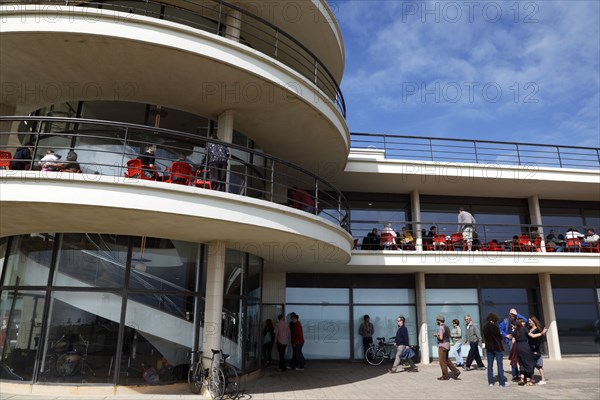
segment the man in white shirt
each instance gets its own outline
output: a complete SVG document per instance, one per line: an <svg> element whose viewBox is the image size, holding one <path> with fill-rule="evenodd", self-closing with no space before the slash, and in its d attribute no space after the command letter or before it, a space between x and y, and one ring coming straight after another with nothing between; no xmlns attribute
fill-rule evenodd
<svg viewBox="0 0 600 400"><path fill-rule="evenodd" d="M596 246L596 245L600 239L599 235L595 233L594 229L590 228L589 227L581 245L582 247L589 248Z"/></svg>
<svg viewBox="0 0 600 400"><path fill-rule="evenodd" d="M466 211L462 208L459 208L458 217L458 231L462 231L463 235L463 239L467 245L467 250L470 251L472 250L473 236L474 229L474 225L476 221L472 214Z"/></svg>

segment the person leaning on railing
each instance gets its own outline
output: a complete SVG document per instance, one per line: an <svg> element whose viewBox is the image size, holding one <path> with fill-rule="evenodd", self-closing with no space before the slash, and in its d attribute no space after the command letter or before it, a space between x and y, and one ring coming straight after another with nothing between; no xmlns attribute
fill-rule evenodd
<svg viewBox="0 0 600 400"><path fill-rule="evenodd" d="M556 234L555 230L552 229L546 237L546 247L556 252L562 252L563 250L562 244L563 244L560 238Z"/></svg>

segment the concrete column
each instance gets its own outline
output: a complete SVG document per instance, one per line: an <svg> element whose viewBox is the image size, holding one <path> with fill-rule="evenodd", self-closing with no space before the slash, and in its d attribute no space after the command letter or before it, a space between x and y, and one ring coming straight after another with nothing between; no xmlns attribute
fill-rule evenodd
<svg viewBox="0 0 600 400"><path fill-rule="evenodd" d="M233 138L234 120L234 114L232 110L227 110L219 115L218 118L217 136L218 136L220 140L228 143L232 143ZM230 172L230 164L229 161L227 165L226 182L226 192L229 192Z"/></svg>
<svg viewBox="0 0 600 400"><path fill-rule="evenodd" d="M242 16L241 12L236 10L232 10L227 16L226 21L226 38L238 42L240 41L241 29L241 20Z"/></svg>
<svg viewBox="0 0 600 400"><path fill-rule="evenodd" d="M215 241L208 244L208 263L207 274L204 325L203 341L202 342L203 355L205 364L210 362L212 355L211 349L221 349L221 337L222 315L223 302L224 274L226 249L224 241Z"/></svg>
<svg viewBox="0 0 600 400"><path fill-rule="evenodd" d="M562 358L559 340L553 296L550 273L539 273L538 278L539 278L541 295L542 307L544 311L543 320L548 330L546 335L549 358L553 360L561 360Z"/></svg>
<svg viewBox="0 0 600 400"><path fill-rule="evenodd" d="M427 323L426 300L426 295L425 274L422 272L417 272L416 275L416 291L415 289L418 327L418 342L420 347L421 357L421 364L429 364L430 360L429 337Z"/></svg>
<svg viewBox="0 0 600 400"><path fill-rule="evenodd" d="M411 192L410 196L411 202L411 212L413 221L421 221L420 204L420 199L419 192L416 190ZM414 236L416 241L415 245L417 250L423 250L422 228L420 223L412 225L414 226Z"/></svg>
<svg viewBox="0 0 600 400"><path fill-rule="evenodd" d="M530 214L530 218L532 222L532 225L536 225L538 227L538 231L542 239L541 242L541 251L546 253L545 242L544 237L545 239L544 231L542 225L541 209L540 208L538 195L533 195L528 198L528 205Z"/></svg>

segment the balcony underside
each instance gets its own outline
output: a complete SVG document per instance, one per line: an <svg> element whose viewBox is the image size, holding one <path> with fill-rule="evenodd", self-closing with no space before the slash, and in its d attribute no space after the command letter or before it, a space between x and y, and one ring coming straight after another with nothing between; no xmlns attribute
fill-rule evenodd
<svg viewBox="0 0 600 400"><path fill-rule="evenodd" d="M234 111L234 128L252 139L265 151L315 170L323 159L344 166L349 148L349 134L345 121L332 102L310 82L288 67L250 48L215 35L166 21L133 15L123 20L106 15L91 22L76 14L49 16L34 23L34 15L8 14L3 24L0 77L3 87L1 104L17 107L15 113L26 114L45 105L78 100L111 100L155 104L215 119L226 110Z"/></svg>
<svg viewBox="0 0 600 400"><path fill-rule="evenodd" d="M0 237L37 232L105 233L166 238L195 242L225 241L228 247L258 255L279 268L286 268L286 265L345 264L349 261L352 239L344 230L323 219L285 206L231 194L165 183L94 175L39 172L1 171L0 178L2 189L0 193Z"/></svg>

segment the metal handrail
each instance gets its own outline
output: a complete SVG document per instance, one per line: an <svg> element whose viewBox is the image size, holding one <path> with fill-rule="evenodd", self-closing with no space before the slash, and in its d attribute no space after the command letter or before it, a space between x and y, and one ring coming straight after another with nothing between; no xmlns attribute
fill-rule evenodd
<svg viewBox="0 0 600 400"><path fill-rule="evenodd" d="M12 135L17 136L29 135L28 142L33 144L33 154L29 160L29 169L40 167L39 158L49 148L63 156L59 163L64 163L66 153L72 150L78 153L78 161L84 174L124 176L127 171L126 161L140 157L147 145L154 145L158 150L154 156L158 171L177 160L177 154L182 151L191 157L203 162L190 162L204 175L200 175L201 180L206 181L209 174L205 150L208 143L222 144L229 149L230 154L227 181L217 181L232 193L287 205L336 222L346 230L350 231L350 213L348 203L342 192L333 185L310 171L277 157L238 145L185 132L128 123L93 119L37 116L0 116L0 121L27 122L28 132L0 132L0 136ZM9 151L13 157L18 146L12 145L2 145L0 150ZM264 165L256 165L244 160L245 155L249 159L264 160ZM187 177L193 183L197 183L194 172ZM66 138L63 146L58 146L61 137ZM77 143L77 139L87 139L87 141ZM89 162L97 157L101 162ZM47 138L52 138L52 142L44 143ZM303 196L294 196L303 191ZM97 144L90 148L92 142Z"/></svg>
<svg viewBox="0 0 600 400"><path fill-rule="evenodd" d="M100 9L111 9L161 19L165 19L228 38L227 34L223 31L228 11L233 10L237 11L250 21L246 29L240 19L240 28L234 28L241 33L240 43L252 47L246 39L250 38L263 47L255 49L277 60L296 71L306 78L319 89L334 103L341 114L346 118L346 107L344 98L338 83L324 63L310 50L290 34L266 20L234 4L219 0L179 0L179 5L170 4L152 0L128 0L121 5L118 0L87 1L73 0L64 0L60 2L34 0L27 1L27 5L62 5L74 7L96 7ZM22 4L22 1L9 1L1 3L5 5L13 3ZM215 27L198 21L209 21L217 25ZM154 12L149 5L157 7L161 11ZM200 12L193 11L189 8L198 8ZM141 5L136 8L135 4ZM211 7L207 3L215 6Z"/></svg>
<svg viewBox="0 0 600 400"><path fill-rule="evenodd" d="M351 133L351 148L382 148L385 152L385 158L437 162L453 162L483 164L493 164L566 168L600 169L600 149L591 147L556 145L515 142L503 142L499 141L441 138L399 135L359 133Z"/></svg>
<svg viewBox="0 0 600 400"><path fill-rule="evenodd" d="M546 224L509 224L487 223L476 223L474 228L478 234L478 239L481 245L486 244L494 240L507 244L511 242L515 236L527 235L531 236L535 232L539 233L545 240L552 229L559 239L563 237L570 228L576 228L580 233L585 234L586 229L593 228L596 232L600 232L600 227L588 227L582 228L576 224L568 225ZM362 241L373 228L377 228L380 234L384 224L390 224L393 230L400 234L401 227L406 226L416 241L417 237L416 227L420 226L422 231L428 232L431 226L436 226L438 234L446 235L448 237L457 232L458 222L422 221L391 221L361 220L353 220L353 237L357 242L357 247L361 247Z"/></svg>

